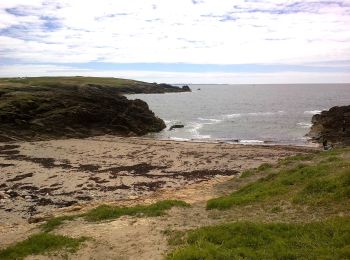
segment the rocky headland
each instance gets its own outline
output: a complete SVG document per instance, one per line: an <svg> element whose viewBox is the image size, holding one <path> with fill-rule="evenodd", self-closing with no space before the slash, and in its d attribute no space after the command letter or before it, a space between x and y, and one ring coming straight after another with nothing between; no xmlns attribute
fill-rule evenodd
<svg viewBox="0 0 350 260"><path fill-rule="evenodd" d="M319 114L314 115L312 118L312 126L310 131L308 135L315 141L321 143L325 141L330 144L334 146L350 146L350 105L347 106L336 106L331 108L327 111L323 111Z"/></svg>
<svg viewBox="0 0 350 260"><path fill-rule="evenodd" d="M9 78L0 80L0 142L24 140L42 140L60 138L81 138L106 134L128 136L137 136L152 132L160 131L165 128L164 121L155 116L144 101L138 99L134 100L129 100L122 94L181 92L191 91L188 87L181 88L165 84L149 83L124 79L84 77L39 77L37 78Z"/></svg>

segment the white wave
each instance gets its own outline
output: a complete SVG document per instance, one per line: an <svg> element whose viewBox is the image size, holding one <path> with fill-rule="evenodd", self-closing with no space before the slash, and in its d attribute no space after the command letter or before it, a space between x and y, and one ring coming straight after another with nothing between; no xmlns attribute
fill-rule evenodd
<svg viewBox="0 0 350 260"><path fill-rule="evenodd" d="M312 123L306 122L301 122L297 123L297 125L303 128L310 128L312 125Z"/></svg>
<svg viewBox="0 0 350 260"><path fill-rule="evenodd" d="M196 139L211 139L211 135L204 135L198 134L200 135L196 135L195 138Z"/></svg>
<svg viewBox="0 0 350 260"><path fill-rule="evenodd" d="M323 111L321 110L313 110L311 111L304 111L304 114L312 115L319 114Z"/></svg>
<svg viewBox="0 0 350 260"><path fill-rule="evenodd" d="M254 116L266 116L279 114L283 114L286 112L282 111L277 111L279 112L257 112L247 113L247 115Z"/></svg>
<svg viewBox="0 0 350 260"><path fill-rule="evenodd" d="M221 117L228 119L241 117L241 114L239 113L234 113L236 114L230 114L224 115Z"/></svg>
<svg viewBox="0 0 350 260"><path fill-rule="evenodd" d="M286 112L281 110L280 111L274 112L257 112L241 113L229 114L222 116L222 117L226 119L237 118L243 116L263 116L278 115L283 114Z"/></svg>
<svg viewBox="0 0 350 260"><path fill-rule="evenodd" d="M240 140L239 143L246 144L251 144L260 143L264 143L264 141L258 140Z"/></svg>
<svg viewBox="0 0 350 260"><path fill-rule="evenodd" d="M209 139L212 137L209 135L204 135L200 134L199 130L206 124L209 124L207 123L203 123L194 122L190 123L191 128L187 131L190 132L192 137L192 139Z"/></svg>
<svg viewBox="0 0 350 260"><path fill-rule="evenodd" d="M179 141L190 141L190 139L186 138L174 137L170 137L170 140Z"/></svg>
<svg viewBox="0 0 350 260"><path fill-rule="evenodd" d="M224 120L212 118L205 118L199 117L198 120L203 121L208 121L213 123L211 124L218 123L219 123L223 121ZM210 123L205 123L208 124Z"/></svg>

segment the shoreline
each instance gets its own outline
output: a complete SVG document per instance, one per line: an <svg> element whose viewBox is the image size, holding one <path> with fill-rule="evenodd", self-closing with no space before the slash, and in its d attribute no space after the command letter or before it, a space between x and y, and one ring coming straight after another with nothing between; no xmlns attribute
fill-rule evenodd
<svg viewBox="0 0 350 260"><path fill-rule="evenodd" d="M282 143L275 143L271 141L249 142L242 142L226 141L215 139L191 139L179 138L179 140L168 138L170 139L162 138L156 138L141 136L135 137L113 136L105 135L103 136L97 136L100 137L107 137L112 139L117 137L118 138L134 138L142 140L157 141L173 142L194 143L194 144L198 143L213 144L222 144L242 146L258 146L289 147L296 147L317 148L321 148L321 144L314 142L311 141L304 144ZM94 139L94 137L89 137L85 139ZM246 140L241 140L241 141L245 141Z"/></svg>

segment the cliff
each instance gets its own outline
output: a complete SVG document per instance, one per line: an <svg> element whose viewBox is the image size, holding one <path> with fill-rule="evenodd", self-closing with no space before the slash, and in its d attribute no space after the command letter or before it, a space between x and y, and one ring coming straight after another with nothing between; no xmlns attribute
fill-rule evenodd
<svg viewBox="0 0 350 260"><path fill-rule="evenodd" d="M152 93L181 92L186 90L169 85L111 78L73 77L52 77L42 78L17 78L0 80L0 141L23 140L42 140L54 138L63 138L84 137L107 134L131 136L129 135L143 135L150 132L156 132L165 128L164 121L155 116L144 101L138 99L134 100L129 100L121 94L142 93Z"/></svg>
<svg viewBox="0 0 350 260"><path fill-rule="evenodd" d="M325 140L330 144L337 146L350 146L350 105L348 106L337 106L333 107L327 111L320 112L322 114L317 114L312 117L312 122L313 124L310 131L308 135L314 140L321 143Z"/></svg>

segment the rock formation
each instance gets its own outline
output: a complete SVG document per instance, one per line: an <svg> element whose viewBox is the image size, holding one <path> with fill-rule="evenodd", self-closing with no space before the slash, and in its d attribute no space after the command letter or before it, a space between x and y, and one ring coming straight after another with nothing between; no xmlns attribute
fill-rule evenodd
<svg viewBox="0 0 350 260"><path fill-rule="evenodd" d="M337 106L333 107L327 111L320 112L322 114L317 114L312 117L312 122L313 124L310 131L308 135L314 140L321 143L325 141L329 144L336 146L350 146L350 105L348 106Z"/></svg>
<svg viewBox="0 0 350 260"><path fill-rule="evenodd" d="M166 127L163 120L155 116L144 101L138 99L130 100L120 94L131 93L149 93L182 92L181 88L164 84L144 83L137 81L114 79L119 84L106 84L101 77L102 84L96 82L96 78L78 78L46 78L4 79L0 81L0 141L23 140L42 140L54 138L88 137L96 135L111 134L128 136L133 135L143 135L147 133L160 131Z"/></svg>
<svg viewBox="0 0 350 260"><path fill-rule="evenodd" d="M182 124L174 124L176 125L172 125L169 129L169 131L170 131L177 128L184 128L184 125Z"/></svg>
<svg viewBox="0 0 350 260"><path fill-rule="evenodd" d="M182 90L186 92L191 92L191 90L189 86L188 85L184 85L183 87L182 85Z"/></svg>

